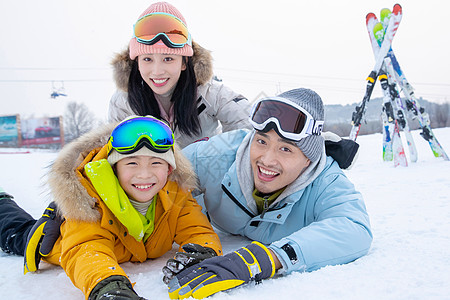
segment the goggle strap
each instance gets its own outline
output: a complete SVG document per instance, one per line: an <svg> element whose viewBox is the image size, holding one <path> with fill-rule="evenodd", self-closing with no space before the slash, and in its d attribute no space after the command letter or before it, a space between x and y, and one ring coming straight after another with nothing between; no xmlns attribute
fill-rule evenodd
<svg viewBox="0 0 450 300"><path fill-rule="evenodd" d="M109 156L114 149L112 145L112 139L110 136L107 143L107 156Z"/></svg>
<svg viewBox="0 0 450 300"><path fill-rule="evenodd" d="M323 132L324 121L321 121L312 119L308 125L306 132L309 135L321 135L322 130Z"/></svg>
<svg viewBox="0 0 450 300"><path fill-rule="evenodd" d="M164 147L158 148L146 137L141 137L137 143L136 146L125 150L116 149L119 153L124 154L130 154L136 152L145 146L149 149L157 153L163 153L167 152L170 148L171 146Z"/></svg>

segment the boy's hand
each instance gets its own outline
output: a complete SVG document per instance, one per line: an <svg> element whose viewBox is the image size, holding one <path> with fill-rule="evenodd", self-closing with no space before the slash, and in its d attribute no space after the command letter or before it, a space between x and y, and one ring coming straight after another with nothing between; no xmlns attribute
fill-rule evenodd
<svg viewBox="0 0 450 300"><path fill-rule="evenodd" d="M217 256L217 255L213 249L196 244L189 243L182 246L182 249L186 252L177 252L174 258L169 259L166 263L162 270L164 274L163 281L165 284L169 284L170 280L181 271L206 259Z"/></svg>
<svg viewBox="0 0 450 300"><path fill-rule="evenodd" d="M89 296L88 300L146 300L146 299L137 295L135 291L134 291L130 282L125 276L118 275L114 275L107 278L99 282L94 288Z"/></svg>
<svg viewBox="0 0 450 300"><path fill-rule="evenodd" d="M25 249L24 258L24 273L33 272L37 271L38 269L41 257L49 254L60 235L60 226L64 220L57 214L57 207L55 203L51 202L44 212L41 218L37 220L35 224L29 232Z"/></svg>

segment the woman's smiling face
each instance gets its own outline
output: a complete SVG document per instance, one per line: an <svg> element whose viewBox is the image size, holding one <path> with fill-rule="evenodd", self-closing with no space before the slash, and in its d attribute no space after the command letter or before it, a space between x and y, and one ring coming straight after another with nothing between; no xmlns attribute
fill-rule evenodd
<svg viewBox="0 0 450 300"><path fill-rule="evenodd" d="M172 91L175 87L180 77L182 71L186 70L186 65L182 56L169 54L156 54L146 54L138 56L138 63L140 74L143 79L155 94L164 95Z"/></svg>

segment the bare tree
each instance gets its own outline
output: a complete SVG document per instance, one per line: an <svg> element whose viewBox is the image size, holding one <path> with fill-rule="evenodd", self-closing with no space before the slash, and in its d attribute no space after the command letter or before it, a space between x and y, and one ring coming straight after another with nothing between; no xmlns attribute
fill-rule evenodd
<svg viewBox="0 0 450 300"><path fill-rule="evenodd" d="M94 115L88 108L85 104L82 104L72 101L67 104L66 109L64 116L64 121L65 141L69 142L73 140L87 132L91 130L96 122L97 122Z"/></svg>
<svg viewBox="0 0 450 300"><path fill-rule="evenodd" d="M436 104L434 107L434 120L437 128L442 127L446 127L446 126L448 122L450 110L450 106L448 102L441 104Z"/></svg>

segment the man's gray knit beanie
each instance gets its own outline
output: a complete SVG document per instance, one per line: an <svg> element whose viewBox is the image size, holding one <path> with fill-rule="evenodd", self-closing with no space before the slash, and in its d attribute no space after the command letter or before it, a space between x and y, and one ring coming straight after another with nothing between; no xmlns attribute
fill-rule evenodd
<svg viewBox="0 0 450 300"><path fill-rule="evenodd" d="M281 97L291 101L297 104L303 108L310 113L315 120L322 121L324 120L324 109L322 100L320 96L315 92L309 89L299 88L287 91L278 95L278 97ZM324 147L324 138L320 135L311 135L296 142L297 145L307 158L313 162L317 161L320 157L323 151Z"/></svg>

